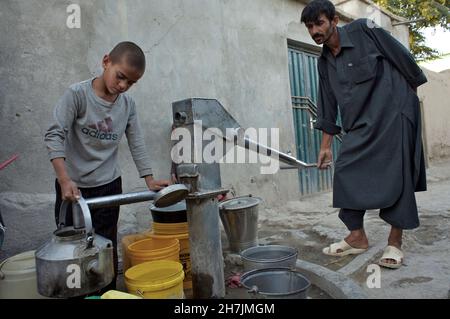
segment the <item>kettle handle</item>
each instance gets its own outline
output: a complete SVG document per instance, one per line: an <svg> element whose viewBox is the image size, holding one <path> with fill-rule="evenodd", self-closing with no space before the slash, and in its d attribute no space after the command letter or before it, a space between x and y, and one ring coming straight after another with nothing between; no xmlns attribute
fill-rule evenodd
<svg viewBox="0 0 450 319"><path fill-rule="evenodd" d="M65 223L65 219L67 211L68 205L72 203L72 215L74 210L75 209L79 209L81 210L86 232L86 236L92 236L93 233L92 224L91 214L88 206L84 198L80 197L76 202L64 201L62 203L60 209L59 216L59 220L58 227L59 229L63 227Z"/></svg>
<svg viewBox="0 0 450 319"><path fill-rule="evenodd" d="M58 229L61 229L64 225L65 227L65 220L68 207L69 203L71 202L64 200L63 200L60 207L59 214L58 225Z"/></svg>

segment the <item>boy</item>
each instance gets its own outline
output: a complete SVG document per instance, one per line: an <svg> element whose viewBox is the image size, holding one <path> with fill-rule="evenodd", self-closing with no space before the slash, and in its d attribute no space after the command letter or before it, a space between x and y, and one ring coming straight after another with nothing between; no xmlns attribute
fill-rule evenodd
<svg viewBox="0 0 450 319"><path fill-rule="evenodd" d="M74 201L82 197L87 198L118 194L122 193L120 171L117 158L119 142L125 133L132 156L140 176L144 178L149 190L157 191L170 184L169 180L153 180L150 159L145 147L136 112L135 102L125 92L143 76L145 69L145 55L137 45L131 42L121 42L114 47L112 51L104 56L102 61L103 75L73 85L66 91L55 107L53 122L44 136L50 159L56 174L55 187L56 191L55 214L56 223L59 224L59 211L62 200ZM110 239L114 246L114 268L117 276L117 225L120 207L91 209L92 221L96 233ZM72 225L71 211L67 213L66 225ZM115 279L107 289L115 289Z"/></svg>

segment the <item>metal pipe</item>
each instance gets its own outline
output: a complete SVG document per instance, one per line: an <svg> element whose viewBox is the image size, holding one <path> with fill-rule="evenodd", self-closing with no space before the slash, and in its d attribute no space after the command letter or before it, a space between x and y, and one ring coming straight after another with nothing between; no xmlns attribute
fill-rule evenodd
<svg viewBox="0 0 450 319"><path fill-rule="evenodd" d="M85 200L90 209L105 207L109 207L122 205L140 202L152 200L154 199L157 193L152 191L141 191L143 192L138 192L122 194L99 197L87 199Z"/></svg>
<svg viewBox="0 0 450 319"><path fill-rule="evenodd" d="M215 197L211 198L192 199L186 198L187 210L187 216L189 228L190 253L193 290L193 295L194 299L224 298L226 292L224 278L224 270L220 229L218 201Z"/></svg>
<svg viewBox="0 0 450 319"><path fill-rule="evenodd" d="M251 148L257 152L264 155L271 156L277 156L280 161L295 167L300 168L317 167L317 164L313 163L306 163L299 160L294 157L264 145L258 143L246 137L244 139L244 145L247 150Z"/></svg>

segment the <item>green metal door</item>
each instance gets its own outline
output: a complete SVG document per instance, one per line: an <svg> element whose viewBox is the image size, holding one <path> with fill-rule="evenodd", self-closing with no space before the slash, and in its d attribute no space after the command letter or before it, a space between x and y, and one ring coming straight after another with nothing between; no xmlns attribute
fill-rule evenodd
<svg viewBox="0 0 450 319"><path fill-rule="evenodd" d="M321 141L321 131L314 129L313 126L317 116L317 110L318 76L317 65L318 55L289 47L289 70L293 112L297 158L302 161L309 163L316 163ZM331 170L321 171L315 168L303 169L299 171L300 193L305 195L328 190L332 188L332 174ZM333 157L335 160L340 144L340 137L333 138Z"/></svg>

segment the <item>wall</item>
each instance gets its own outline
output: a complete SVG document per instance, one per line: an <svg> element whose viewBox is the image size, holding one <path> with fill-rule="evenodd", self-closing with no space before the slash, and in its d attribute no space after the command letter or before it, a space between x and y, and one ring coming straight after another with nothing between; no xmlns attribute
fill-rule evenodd
<svg viewBox="0 0 450 319"><path fill-rule="evenodd" d="M428 159L431 161L436 160L450 156L450 132L448 124L450 121L450 89L449 85L450 81L450 70L443 71L439 73L431 71L423 67L423 69L427 77L428 82L418 88L418 93L419 97L423 102L424 140L426 147Z"/></svg>
<svg viewBox="0 0 450 319"><path fill-rule="evenodd" d="M292 0L262 0L256 1L226 0L132 0L63 1L57 0L2 0L0 15L1 45L0 53L0 163L17 153L20 157L1 172L0 195L0 208L8 229L0 255L0 260L22 251L35 249L47 239L55 228L53 214L54 172L48 160L43 138L51 119L54 105L69 85L101 74L101 58L118 42L128 40L136 42L144 50L147 60L147 70L143 78L129 91L137 103L139 117L150 152L156 178L168 178L170 166L170 129L172 121L171 102L192 97L217 98L243 127L276 127L280 129L280 150L295 152L295 146L289 84L287 45L287 37L300 41L309 37L298 21L303 4ZM227 164L221 166L223 186L233 189L236 195L254 194L265 199L264 205L273 207L287 200L296 200L299 196L297 170L284 170L274 175L260 175L260 164ZM122 206L119 227L119 236L149 228L151 218L147 203ZM124 192L143 190L146 184L138 176L125 140L120 144L119 158L123 174ZM81 29L66 28L67 6L75 2L81 6Z"/></svg>
<svg viewBox="0 0 450 319"><path fill-rule="evenodd" d="M151 154L156 178L167 177L170 163L169 146L172 102L191 97L217 98L244 127L280 127L281 149L295 151L295 145L290 102L286 39L290 25L298 25L301 4L296 1L217 1L206 0L192 1L126 0L79 1L82 17L80 30L66 28L66 8L69 3L64 1L31 1L19 0L3 3L0 22L2 45L0 60L1 151L0 160L5 160L15 153L21 155L18 160L2 172L0 190L29 193L52 193L54 176L43 142L43 137L50 121L54 104L70 84L101 74L100 60L118 41L131 40L139 44L145 52L148 63L147 73L130 92L137 102L140 119ZM254 193L265 198L269 203L296 198L298 193L296 172L291 170L281 172L273 176L260 175L258 164L223 166L223 181L225 186L232 186L239 193ZM120 147L120 160L123 171L125 192L144 188L144 183L139 179L124 139ZM300 35L289 35L298 39L306 35L305 31Z"/></svg>
<svg viewBox="0 0 450 319"><path fill-rule="evenodd" d="M392 26L392 24L401 21L394 19L392 15L387 13L383 10L379 10L371 1L359 0L334 0L336 7L352 16L356 18L363 18L361 17L369 18L373 20L379 25L388 31L398 40L409 49L409 33L407 25Z"/></svg>
<svg viewBox="0 0 450 319"><path fill-rule="evenodd" d="M0 209L10 230L5 241L6 256L28 249L33 249L48 238L54 226L52 200L54 176L43 141L43 137L51 120L53 107L66 88L71 84L101 74L100 59L118 42L128 40L136 42L146 52L147 70L144 76L129 92L137 102L139 117L152 158L152 164L157 178L168 178L170 163L170 144L169 137L172 120L171 103L189 97L217 98L243 127L276 127L280 129L280 150L295 152L295 145L289 83L287 45L287 39L314 45L304 26L299 23L303 1L289 0L260 0L256 1L234 0L99 0L95 1L27 0L2 1L0 14L1 46L0 53L0 163L18 152L20 158L1 172L0 195ZM227 164L221 166L223 187L233 188L236 195L254 194L263 198L266 206L277 207L281 202L297 199L299 195L297 170L284 170L274 175L261 175L259 164ZM150 220L147 204L123 206L118 231L123 234L146 229ZM145 189L145 184L138 176L125 140L120 144L119 158L122 169L125 193ZM81 6L81 29L66 28L66 7L73 2Z"/></svg>

